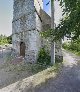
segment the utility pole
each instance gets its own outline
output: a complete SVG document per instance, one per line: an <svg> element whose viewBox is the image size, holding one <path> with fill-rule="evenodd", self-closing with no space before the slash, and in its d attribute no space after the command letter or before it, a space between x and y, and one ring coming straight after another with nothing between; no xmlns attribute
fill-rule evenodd
<svg viewBox="0 0 80 92"><path fill-rule="evenodd" d="M51 39L51 64L54 65L55 63L55 41L54 43L53 39ZM54 0L51 0L51 29L54 30ZM50 1L46 4L47 6L50 2Z"/></svg>
<svg viewBox="0 0 80 92"><path fill-rule="evenodd" d="M52 39L51 46L51 64L54 65L55 63L55 43ZM54 29L54 0L51 0L51 29L55 30Z"/></svg>

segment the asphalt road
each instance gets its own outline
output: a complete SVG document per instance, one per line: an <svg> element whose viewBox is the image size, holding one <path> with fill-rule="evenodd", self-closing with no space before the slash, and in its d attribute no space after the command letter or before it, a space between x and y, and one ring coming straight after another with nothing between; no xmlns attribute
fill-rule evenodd
<svg viewBox="0 0 80 92"><path fill-rule="evenodd" d="M63 49L64 60L63 67L62 69L56 78L51 77L51 78L46 80L42 83L38 85L34 86L35 82L35 80L32 85L32 83L28 83L31 85L28 85L30 87L27 89L27 83L26 79L24 84L24 81L21 82L21 80L19 83L15 83L6 87L2 89L0 89L0 92L80 92L80 64L79 60L80 62L80 57L75 56L75 55L64 50ZM28 82L31 81L31 82L34 80L30 80L30 77L28 81ZM16 87L16 84L18 84L18 87ZM26 87L22 86L25 84L26 86Z"/></svg>
<svg viewBox="0 0 80 92"><path fill-rule="evenodd" d="M48 82L44 83L43 84L36 87L34 92L80 92L80 64L79 60L80 62L80 57L75 56L75 55L64 50L63 53L64 57L64 61L65 61L63 64L63 69L62 70L56 79L52 79L54 78L48 80L46 81Z"/></svg>

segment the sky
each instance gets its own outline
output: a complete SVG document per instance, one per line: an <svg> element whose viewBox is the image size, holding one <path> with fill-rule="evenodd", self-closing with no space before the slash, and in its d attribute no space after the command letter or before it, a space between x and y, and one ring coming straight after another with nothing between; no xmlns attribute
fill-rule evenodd
<svg viewBox="0 0 80 92"><path fill-rule="evenodd" d="M51 2L49 2L51 0L42 0L44 1L43 4L43 8L50 16L51 14ZM48 2L50 3L47 5L46 5Z"/></svg>
<svg viewBox="0 0 80 92"><path fill-rule="evenodd" d="M4 35L8 36L12 34L12 26L13 12L13 0L0 0L0 34L4 34ZM59 22L60 17L61 19L61 10L59 6L59 4L56 0L55 5L55 11L56 9L55 16L55 23L58 24ZM50 2L46 7L46 5L49 0L43 0L43 6L45 11L50 15L51 15L51 6L50 8L51 4Z"/></svg>
<svg viewBox="0 0 80 92"><path fill-rule="evenodd" d="M60 6L59 5L59 1L57 0L54 2L54 17L55 21L54 21L57 26L60 22L61 17L62 19L62 10ZM51 2L49 3L50 4L46 6L47 2L51 1L52 0L44 0L44 9L51 17Z"/></svg>
<svg viewBox="0 0 80 92"><path fill-rule="evenodd" d="M4 34L8 36L12 33L12 23L13 9L13 0L0 0L0 34Z"/></svg>

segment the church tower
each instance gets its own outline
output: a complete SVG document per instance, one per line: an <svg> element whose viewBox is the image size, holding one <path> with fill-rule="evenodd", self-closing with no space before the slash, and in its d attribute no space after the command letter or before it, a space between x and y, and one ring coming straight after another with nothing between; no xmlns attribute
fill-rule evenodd
<svg viewBox="0 0 80 92"><path fill-rule="evenodd" d="M36 61L39 49L40 49L41 45L41 40L39 39L41 39L39 35L39 31L40 32L42 27L40 15L40 9L43 9L43 4L42 0L14 0L14 4L13 9L14 9L13 14L12 31L12 41L13 47L16 53L21 56L25 57L26 61L28 62L32 62L32 63Z"/></svg>
<svg viewBox="0 0 80 92"><path fill-rule="evenodd" d="M12 40L13 48L18 55L21 56L25 57L26 61L29 62L33 63L36 62L38 55L38 53L41 47L43 46L45 47L47 42L46 41L48 40L44 39L41 39L40 34L41 31L47 30L51 28L51 18L43 9L43 0L14 0L13 10L14 8L13 15L12 30ZM61 47L61 43L57 43L59 44L56 44L56 52L55 52L57 57L62 61L63 55L62 57ZM50 43L49 46L50 48Z"/></svg>

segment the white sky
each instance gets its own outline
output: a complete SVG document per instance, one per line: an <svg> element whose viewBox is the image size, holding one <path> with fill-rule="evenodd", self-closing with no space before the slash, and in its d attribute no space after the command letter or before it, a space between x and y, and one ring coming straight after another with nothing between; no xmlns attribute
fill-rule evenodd
<svg viewBox="0 0 80 92"><path fill-rule="evenodd" d="M4 34L8 36L12 33L12 23L13 9L13 0L0 0L0 34Z"/></svg>
<svg viewBox="0 0 80 92"><path fill-rule="evenodd" d="M55 21L54 21L57 26L60 22L61 17L62 19L62 10L60 6L59 7L59 2L57 1L55 1L54 4L55 9L54 16Z"/></svg>
<svg viewBox="0 0 80 92"><path fill-rule="evenodd" d="M0 34L4 34L8 36L11 35L12 31L12 24L13 10L13 0L0 0ZM61 17L62 16L61 9L58 2L56 0L55 5L55 23L58 24ZM49 2L49 5L46 6L46 3L50 0L44 0L44 9L50 16L51 13L51 11L50 8L51 10L50 6L51 6Z"/></svg>

